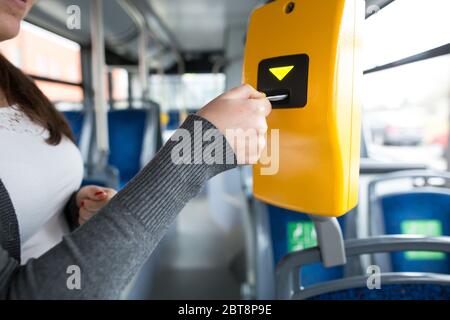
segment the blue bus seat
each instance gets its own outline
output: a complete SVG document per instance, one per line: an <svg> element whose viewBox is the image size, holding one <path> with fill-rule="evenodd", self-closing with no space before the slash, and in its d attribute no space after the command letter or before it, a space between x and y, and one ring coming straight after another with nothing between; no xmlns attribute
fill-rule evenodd
<svg viewBox="0 0 450 320"><path fill-rule="evenodd" d="M384 285L379 289L370 289L366 286L325 293L308 299L309 300L450 300L450 285L426 283L415 283L411 284L394 284Z"/></svg>
<svg viewBox="0 0 450 320"><path fill-rule="evenodd" d="M292 211L267 204L268 210L271 236L274 264L275 265L286 255L291 252L302 250L317 246L317 239L313 222L306 214ZM300 274L303 285L307 286L326 281L342 278L344 275L344 267L342 266L327 268L320 263L317 263L305 266L300 270ZM345 216L338 218L341 229L345 231Z"/></svg>
<svg viewBox="0 0 450 320"><path fill-rule="evenodd" d="M119 188L121 188L140 171L144 164L150 160L161 146L162 142L159 109L158 105L151 103L148 108L139 109L116 110L108 112L110 150L108 164L118 169L120 177Z"/></svg>
<svg viewBox="0 0 450 320"><path fill-rule="evenodd" d="M63 113L69 124L75 137L75 141L81 151L85 165L85 176L82 182L82 186L91 185L114 188L114 189L118 188L118 173L116 169L112 167L105 168L100 173L94 165L89 165L88 155L91 143L92 143L91 135L93 127L92 121L93 119L93 113L88 111L68 111Z"/></svg>
<svg viewBox="0 0 450 320"><path fill-rule="evenodd" d="M382 197L379 199L381 208L385 234L413 234L425 236L450 236L450 192L443 192L443 191L432 189L426 189L419 191L391 194ZM391 254L392 271L450 273L450 255L443 253L421 252L396 252Z"/></svg>
<svg viewBox="0 0 450 320"><path fill-rule="evenodd" d="M76 144L79 145L81 140L82 131L84 126L85 117L85 113L82 111L66 111L68 112L63 112L63 114L68 122L71 128L74 135Z"/></svg>
<svg viewBox="0 0 450 320"><path fill-rule="evenodd" d="M371 236L398 234L426 236L450 236L450 189L446 188L445 181L450 182L450 174L445 172L437 172L425 170L412 170L392 173L378 176L369 183L368 188L369 227ZM395 252L388 254L381 253L374 256L374 261L382 267L385 272L435 272L445 274L450 274L450 257L448 253L422 252ZM378 194L379 183L389 182L395 189L384 194ZM404 181L408 182L409 187L405 189Z"/></svg>
<svg viewBox="0 0 450 320"><path fill-rule="evenodd" d="M81 110L83 111L72 111L62 112L72 130L75 140L75 142L79 149L82 155L85 164L89 162L89 156L91 148L93 141L92 137L92 133L94 126L94 115L92 111Z"/></svg>
<svg viewBox="0 0 450 320"><path fill-rule="evenodd" d="M169 117L169 121L166 126L166 129L169 130L174 130L178 129L181 124L181 122L180 124L181 118L179 110L172 110L168 112Z"/></svg>
<svg viewBox="0 0 450 320"><path fill-rule="evenodd" d="M298 271L311 264L322 262L322 256L319 247L295 252L288 254L278 263L276 271L276 290L278 299L287 299L302 300L306 299L321 300L359 300L364 299L385 300L396 299L429 300L450 299L450 275L426 272L385 272L379 269L375 273L370 269L364 270L362 274L349 276L304 287L303 278L295 276ZM351 239L345 241L345 251L347 259L360 257L364 255L376 253L406 251L450 253L450 237L446 236L436 237L429 237L406 235L384 235L361 239Z"/></svg>
<svg viewBox="0 0 450 320"><path fill-rule="evenodd" d="M137 110L123 110L111 111L108 113L109 127L109 133L110 151L108 163L119 169L120 177L120 187L122 187L133 177L138 173L141 168L141 159L147 126L147 111L142 109Z"/></svg>

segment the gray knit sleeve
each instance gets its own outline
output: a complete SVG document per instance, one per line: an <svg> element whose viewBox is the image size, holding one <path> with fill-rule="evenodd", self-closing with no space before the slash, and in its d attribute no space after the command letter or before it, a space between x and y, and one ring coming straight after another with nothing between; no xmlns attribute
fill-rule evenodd
<svg viewBox="0 0 450 320"><path fill-rule="evenodd" d="M235 167L236 160L232 150L223 136L217 134L214 126L203 118L193 115L188 117L180 129L175 133L176 141L169 141L148 165L92 219L69 235L65 237L61 243L36 260L32 260L22 267L15 266L12 258L6 258L5 251L0 249L0 293L4 298L15 299L117 299L124 289L152 252L180 211L188 201L196 195L208 179L228 169ZM70 284L76 271L80 269L79 288ZM204 153L214 156L217 161L205 161Z"/></svg>

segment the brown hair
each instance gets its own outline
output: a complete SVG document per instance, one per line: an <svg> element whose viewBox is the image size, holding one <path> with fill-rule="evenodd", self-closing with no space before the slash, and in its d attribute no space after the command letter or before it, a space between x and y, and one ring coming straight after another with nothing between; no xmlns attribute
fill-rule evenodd
<svg viewBox="0 0 450 320"><path fill-rule="evenodd" d="M0 53L0 89L4 95L9 105L16 105L34 122L49 130L49 137L46 142L51 145L57 145L61 142L63 135L74 141L73 133L64 117L41 91L32 80L21 71L13 65Z"/></svg>

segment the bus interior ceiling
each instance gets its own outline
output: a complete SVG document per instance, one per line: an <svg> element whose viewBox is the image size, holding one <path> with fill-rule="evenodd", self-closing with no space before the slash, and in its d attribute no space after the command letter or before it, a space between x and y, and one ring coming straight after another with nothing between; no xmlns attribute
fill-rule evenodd
<svg viewBox="0 0 450 320"><path fill-rule="evenodd" d="M150 134L149 123L143 121L134 128L117 118L122 111L132 109L135 114L129 114L130 119L142 119L149 116L149 112L140 113L146 106L159 108L156 114L163 124L152 124L158 128L162 125L164 141L179 126L185 116L224 91L241 83L243 55L249 16L254 9L271 1L253 0L103 0L103 14L107 71L108 101L112 110L108 116L112 126L123 126L138 131L142 138L136 147L137 156L133 165L122 160L111 160L108 175L118 179L117 185L124 186L124 173L132 177L154 152L143 155L144 132ZM262 208L267 218L256 217L253 211L263 205L251 198L251 168L239 168L212 179L201 193L187 205L126 293L125 298L148 299L219 299L274 298L274 283L260 279L274 270L260 266L282 255L275 247L270 257L261 255L257 237L253 234L257 225L270 233L268 223L285 224L294 229L304 222L298 222L292 212L270 206ZM408 190L419 185L417 180L403 181L412 177L397 177L402 183L393 183L394 177L373 181L381 174L388 174L402 170L421 170L430 168L445 171L450 161L448 146L448 119L446 128L427 136L430 146L414 148L425 144L423 125L414 125L418 117L412 119L406 128L394 121L385 124L383 119L398 111L389 109L376 115L374 106L366 112L370 115L370 128L363 123L363 145L361 169L360 205L349 217L358 215L358 219L339 220L341 226L353 237L365 237L387 231L373 229L375 217L371 216L370 187L386 183L386 190ZM91 66L91 0L39 0L27 18L27 22L77 43L80 49L81 83L67 81L67 85L78 85L83 91L83 101L61 104L65 111L80 103L87 110L93 110ZM147 33L146 60L150 74L148 96L142 95L139 78L140 37L143 24ZM80 145L88 167L96 161L93 129L83 136L86 124L79 123ZM373 18L400 0L366 0L366 21ZM67 10L72 4L81 8L81 28L67 29ZM120 131L116 136L110 126L111 156L123 154L121 149L114 149L113 139L123 142ZM293 251L302 246L287 233L281 236ZM422 186L433 186L434 176L423 175ZM37 80L52 82L54 76L33 74ZM127 88L115 91L116 83L123 83ZM382 205L389 207L391 198L384 198ZM372 66L377 67L402 59L396 59ZM273 218L273 214L286 215L283 219ZM401 156L409 158L404 163L398 160ZM437 59L448 59L448 52ZM430 160L425 158L434 154L438 155ZM126 77L116 77L121 71ZM444 189L439 179L436 184ZM116 169L123 175L119 179ZM379 84L375 78L372 83Z"/></svg>

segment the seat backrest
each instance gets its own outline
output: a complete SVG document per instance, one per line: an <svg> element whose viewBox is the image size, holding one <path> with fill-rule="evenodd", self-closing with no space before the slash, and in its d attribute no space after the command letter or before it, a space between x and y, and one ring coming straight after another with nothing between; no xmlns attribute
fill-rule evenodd
<svg viewBox="0 0 450 320"><path fill-rule="evenodd" d="M325 293L308 299L309 300L450 300L450 285L427 283L417 283L413 284L396 284L382 285L380 289L370 289L366 286Z"/></svg>
<svg viewBox="0 0 450 320"><path fill-rule="evenodd" d="M75 139L76 144L80 150L85 164L89 163L89 158L93 141L92 136L94 117L93 112L86 110L81 111L68 111L63 113L71 128Z"/></svg>
<svg viewBox="0 0 450 320"><path fill-rule="evenodd" d="M181 119L179 110L172 110L168 112L169 117L169 121L166 126L166 129L169 130L176 130L180 125L180 121Z"/></svg>
<svg viewBox="0 0 450 320"><path fill-rule="evenodd" d="M428 188L423 190L410 192L398 193L386 195L380 198L380 204L384 229L384 234L412 234L426 236L450 236L450 192ZM448 254L437 252L400 252L391 254L392 271L397 271L450 273L450 258Z"/></svg>
<svg viewBox="0 0 450 320"><path fill-rule="evenodd" d="M148 119L148 110L138 109L131 109L129 110L115 110L108 113L110 151L109 158L109 164L117 168L120 173L120 185L122 186L138 173L141 168L141 160L147 127Z"/></svg>
<svg viewBox="0 0 450 320"><path fill-rule="evenodd" d="M67 120L71 128L74 135L76 144L79 145L81 140L81 137L85 119L85 113L82 111L66 111L68 112L63 112L63 114Z"/></svg>
<svg viewBox="0 0 450 320"><path fill-rule="evenodd" d="M321 296L327 294L334 294L338 292L340 296L335 298L344 300L345 296L364 299L364 292L358 291L362 288L369 288L375 291L390 285L437 285L444 296L448 298L448 286L443 293L442 288L450 285L450 275L445 274L418 272L385 272L379 269L375 273L369 269L360 275L352 276L313 285L305 288L300 277L296 277L299 268L301 269L310 264L322 261L322 258L319 247L309 249L291 253L284 257L277 266L276 275L277 298L282 299L309 299L314 297L333 298L329 296ZM345 240L345 250L347 258L361 257L363 255L385 252L426 251L450 253L450 236L433 237L395 235L359 239ZM436 299L435 291L424 291L421 298ZM413 293L397 290L398 294L408 295ZM384 295L381 299L388 299L390 296Z"/></svg>
<svg viewBox="0 0 450 320"><path fill-rule="evenodd" d="M275 265L286 255L291 252L307 249L318 245L314 224L306 214L292 211L274 206L268 205L268 211L269 215L270 227L273 255ZM302 285L307 286L322 282L340 278L344 276L344 268L341 266L329 268L324 267L321 262L305 266L300 271L300 276L302 280ZM342 230L345 230L345 216L338 219Z"/></svg>
<svg viewBox="0 0 450 320"><path fill-rule="evenodd" d="M427 190L391 194L381 197L380 200L384 221L384 226L386 234L401 234L412 233L430 236L450 235L450 192L442 192L438 190L426 189ZM433 229L436 231L433 232L432 224L428 224L428 229L426 224L420 225L418 222L415 226L410 224L409 228L407 222L411 221L437 221L440 223ZM434 234L424 234L427 230Z"/></svg>

